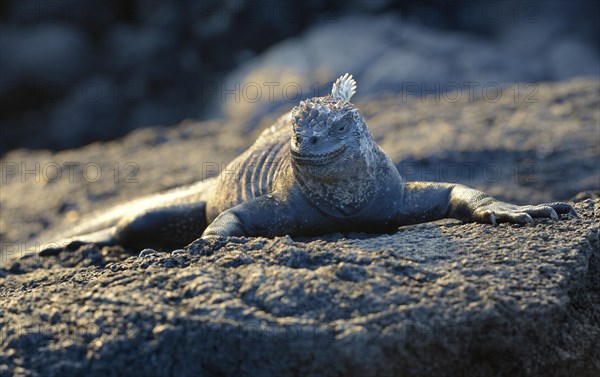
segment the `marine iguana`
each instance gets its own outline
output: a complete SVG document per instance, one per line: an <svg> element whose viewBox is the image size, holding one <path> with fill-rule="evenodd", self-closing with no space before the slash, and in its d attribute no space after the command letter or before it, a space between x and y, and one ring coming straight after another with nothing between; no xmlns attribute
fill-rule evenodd
<svg viewBox="0 0 600 377"><path fill-rule="evenodd" d="M124 204L91 221L72 229L74 235L57 245L49 244L41 254L53 254L64 248L73 249L85 243L104 245L116 244L130 248L154 247L158 248L181 247L197 239L224 236L262 236L266 237L312 235L351 231L374 232L389 232L401 226L448 218L492 224L499 222L531 223L534 217L544 217L558 220L558 214L577 214L569 204L560 202L545 204L519 206L499 201L480 191L458 184L423 182L404 182L392 161L374 141L362 113L349 101L357 89L352 75L346 74L335 82L329 95L304 100L262 133L253 145L231 163L219 176L176 191L157 195Z"/></svg>

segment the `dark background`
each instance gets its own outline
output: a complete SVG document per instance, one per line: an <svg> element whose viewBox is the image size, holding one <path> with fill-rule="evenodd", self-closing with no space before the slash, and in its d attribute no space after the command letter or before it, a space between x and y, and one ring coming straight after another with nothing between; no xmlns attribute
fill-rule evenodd
<svg viewBox="0 0 600 377"><path fill-rule="evenodd" d="M85 1L64 0L16 1L1 2L0 69L0 155L14 148L47 148L55 150L75 147L92 141L113 139L139 127L162 124L171 125L187 118L203 119L214 113L211 103L198 88L208 82L220 82L234 69L251 61L277 42L299 35L314 24L334 23L348 15L365 16L396 14L402 22L425 25L429 28L462 32L492 41L506 35L508 16L494 23L494 14L498 10L531 23L527 31L514 33L515 43L522 38L537 39L540 45L552 48L555 42L567 36L585 48L566 49L565 55L581 54L582 68L567 69L560 75L534 70L527 79L533 81L551 81L582 74L594 74L599 54L599 1L453 1L447 0L395 1L278 1L274 0L230 1L89 0ZM580 57L570 56L571 61Z"/></svg>

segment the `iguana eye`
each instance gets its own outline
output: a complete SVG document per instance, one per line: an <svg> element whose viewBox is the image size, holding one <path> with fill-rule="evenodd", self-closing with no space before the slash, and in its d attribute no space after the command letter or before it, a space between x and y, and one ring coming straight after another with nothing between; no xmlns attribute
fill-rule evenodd
<svg viewBox="0 0 600 377"><path fill-rule="evenodd" d="M347 128L349 124L353 121L353 117L351 113L348 113L342 117L338 122L336 128L338 132L344 132Z"/></svg>

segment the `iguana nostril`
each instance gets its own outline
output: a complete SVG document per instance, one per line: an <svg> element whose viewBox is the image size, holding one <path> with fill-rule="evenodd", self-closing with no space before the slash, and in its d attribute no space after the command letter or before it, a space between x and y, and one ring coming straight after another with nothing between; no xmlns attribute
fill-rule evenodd
<svg viewBox="0 0 600 377"><path fill-rule="evenodd" d="M310 139L311 144L316 144L318 140L319 139L315 136L312 136Z"/></svg>

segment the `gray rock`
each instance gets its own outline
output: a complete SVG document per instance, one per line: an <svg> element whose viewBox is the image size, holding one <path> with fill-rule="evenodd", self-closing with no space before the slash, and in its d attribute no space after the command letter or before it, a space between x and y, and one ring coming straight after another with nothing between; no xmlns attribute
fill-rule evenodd
<svg viewBox="0 0 600 377"><path fill-rule="evenodd" d="M123 127L119 122L119 108L121 104L115 94L116 82L110 78L98 76L81 82L71 88L71 95L57 103L49 113L47 126L49 133L47 140L64 148L74 147L81 144L84 140L95 139L105 139L115 132L115 128ZM72 127L73 124L90 124L89 128Z"/></svg>
<svg viewBox="0 0 600 377"><path fill-rule="evenodd" d="M180 249L176 249L178 250L174 250L170 253L174 256L185 255L187 255L188 252L186 250Z"/></svg>
<svg viewBox="0 0 600 377"><path fill-rule="evenodd" d="M159 252L153 249L144 249L139 253L138 257L140 258L144 258L148 256L153 255L158 253Z"/></svg>
<svg viewBox="0 0 600 377"><path fill-rule="evenodd" d="M230 73L215 95L221 114L245 125L247 129L253 130L264 116L284 105L294 104L296 98L286 93L286 87L294 94L297 87L305 94L321 93L332 78L351 71L361 86L358 91L357 98L389 91L417 94L443 91L445 86L452 85L461 88L476 83L480 88L488 84L499 85L524 81L559 80L585 75L598 77L600 61L597 49L576 37L565 37L557 40L559 26L552 22L545 23L542 14L536 22L515 21L516 25L503 25L495 38L478 37L462 32L452 32L430 29L391 15L386 17L356 16L343 17L335 22L316 25L297 38L276 44L264 53ZM259 87L261 96L244 96L245 91L255 85ZM510 21L515 10L508 6L503 7L504 21ZM237 98L226 92L237 88Z"/></svg>
<svg viewBox="0 0 600 377"><path fill-rule="evenodd" d="M80 79L83 74L89 71L89 52L88 41L84 33L79 28L69 25L48 23L26 30L7 26L2 32L0 41L3 51L11 51L2 57L3 67L2 78L8 84L16 86L24 81L39 82L38 91L49 86L64 86ZM5 94L4 89L1 95Z"/></svg>
<svg viewBox="0 0 600 377"><path fill-rule="evenodd" d="M5 375L22 372L34 376L130 374L135 375L329 375L334 376L421 375L527 375L532 376L565 375L593 376L600 371L600 246L598 220L600 200L588 200L575 204L581 219L541 220L531 226L462 224L452 221L403 228L395 234L375 236L360 234L333 235L317 239L235 239L231 242L211 241L190 245L189 266L179 267L171 256L145 266L140 259L130 258L103 268L86 265L61 271L58 260L50 259L49 264L18 275L5 270L2 281L0 322L4 336L0 356ZM33 260L23 259L20 264L31 264Z"/></svg>
<svg viewBox="0 0 600 377"><path fill-rule="evenodd" d="M569 77L588 75L594 75L598 76L600 73L600 66L598 60L598 53L585 43L573 38L564 38L555 42L549 54L553 76L559 79L565 79Z"/></svg>
<svg viewBox="0 0 600 377"><path fill-rule="evenodd" d="M198 240L182 251L137 258L123 249L87 246L46 259L30 254L31 239L45 230L70 226L85 214L143 194L206 178L214 168L238 155L254 138L240 136L243 125L232 122L187 122L171 129L159 127L138 131L122 140L59 153L16 151L1 160L2 168L40 165L40 173L27 175L20 171L3 176L0 219L2 262L0 269L0 374L37 376L88 375L378 375L565 375L596 376L600 370L600 310L599 171L598 107L600 82L584 79L538 86L533 102L504 95L496 103L483 99L448 101L428 97L423 101L391 95L358 103L376 138L408 179L451 180L474 186L505 200L521 202L547 202L575 197L581 219L541 220L530 226L460 224L453 220L404 228L390 235L334 234L318 238L233 239ZM50 183L42 167L71 161L94 162L103 174L98 180L85 178L80 167Z"/></svg>

